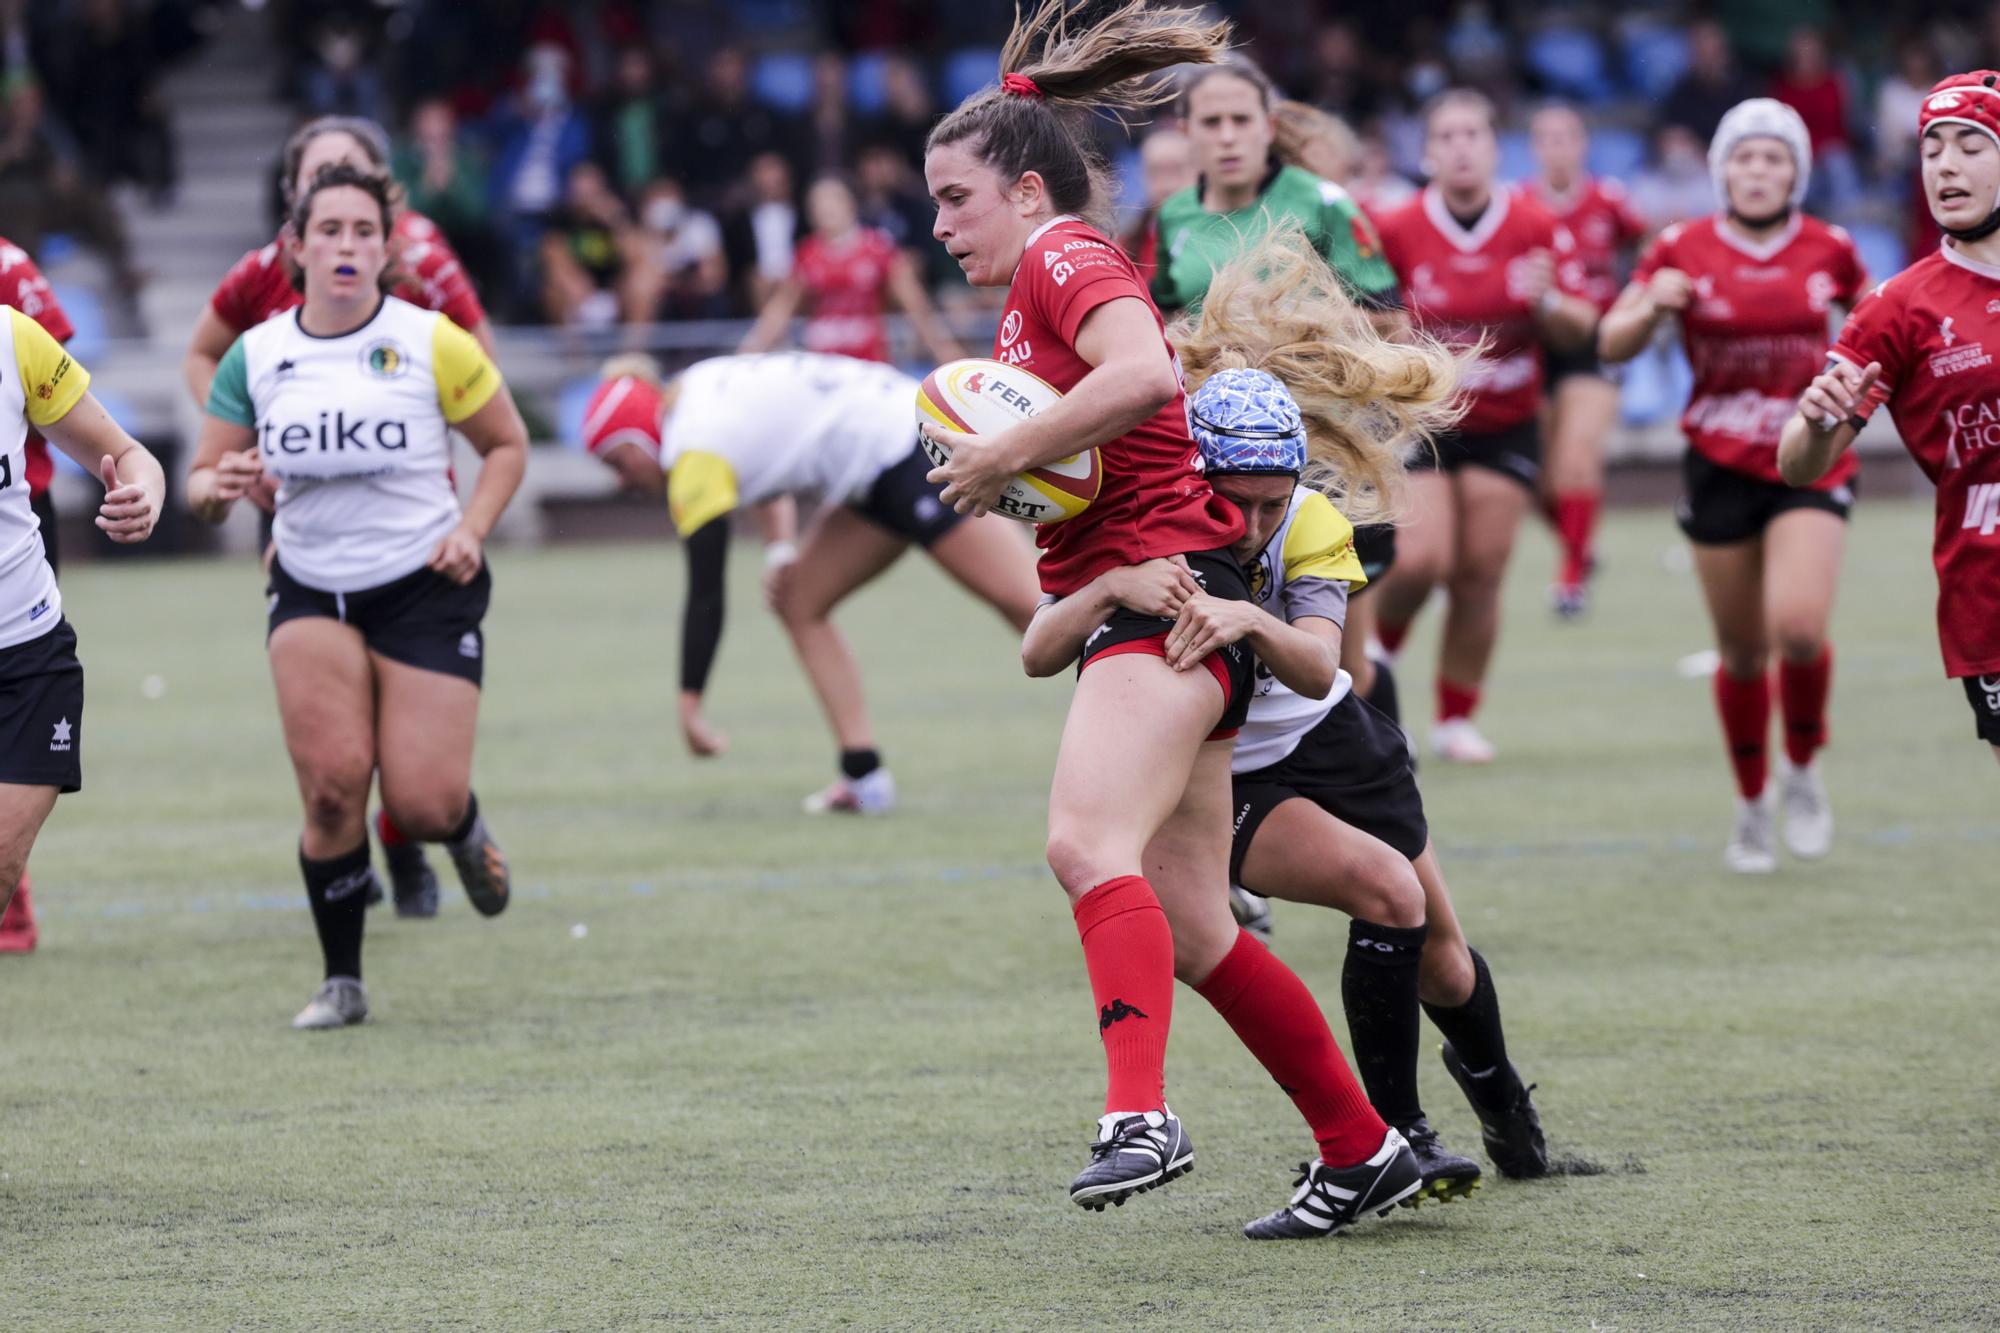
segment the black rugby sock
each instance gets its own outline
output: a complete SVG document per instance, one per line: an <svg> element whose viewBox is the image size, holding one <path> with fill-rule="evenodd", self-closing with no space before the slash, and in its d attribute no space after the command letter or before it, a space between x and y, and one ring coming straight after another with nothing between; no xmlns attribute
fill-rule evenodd
<svg viewBox="0 0 2000 1333"><path fill-rule="evenodd" d="M881 767L879 752L873 748L844 749L840 752L839 765L843 776L850 781L858 781Z"/></svg>
<svg viewBox="0 0 2000 1333"><path fill-rule="evenodd" d="M1481 1100L1497 1110L1509 1104L1520 1087L1518 1078L1509 1063L1498 1001L1488 965L1476 949L1469 949L1475 972L1474 990L1465 1004L1451 1009L1426 1003L1423 1008L1453 1047L1460 1061L1477 1085L1489 1091Z"/></svg>
<svg viewBox="0 0 2000 1333"><path fill-rule="evenodd" d="M469 790L466 811L458 827L446 839L447 843L455 844L464 842L472 833L479 817L479 809L476 794Z"/></svg>
<svg viewBox="0 0 2000 1333"><path fill-rule="evenodd" d="M361 977L360 959L370 875L369 845L366 839L349 853L322 860L309 859L301 850L300 865L325 963L325 976Z"/></svg>
<svg viewBox="0 0 2000 1333"><path fill-rule="evenodd" d="M1365 701L1401 726L1399 700L1396 681L1392 667L1386 660L1376 660L1375 664L1375 676L1373 685L1364 697Z"/></svg>
<svg viewBox="0 0 2000 1333"><path fill-rule="evenodd" d="M1420 1020L1418 987L1419 963L1428 927L1398 928L1378 925L1356 918L1351 922L1349 944L1342 973L1341 992L1349 1028L1352 1059L1377 1113L1390 1125L1403 1129L1423 1115L1418 1089L1417 1056Z"/></svg>

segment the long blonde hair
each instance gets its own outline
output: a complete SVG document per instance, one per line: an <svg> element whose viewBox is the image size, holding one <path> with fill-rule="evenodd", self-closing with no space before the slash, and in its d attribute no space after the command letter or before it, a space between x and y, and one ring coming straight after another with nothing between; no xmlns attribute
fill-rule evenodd
<svg viewBox="0 0 2000 1333"><path fill-rule="evenodd" d="M1197 8L1155 8L1145 0L1129 0L1072 32L1071 0L1040 0L1025 16L1017 2L1014 25L1001 51L999 73L1028 79L1031 87L992 86L968 99L931 129L925 149L968 140L975 154L1010 184L1031 170L1042 177L1055 212L1077 214L1101 223L1108 212L1108 171L1087 124L1091 113L1143 108L1172 100L1176 89L1161 72L1183 63L1211 64L1227 51L1231 25L1208 22Z"/></svg>
<svg viewBox="0 0 2000 1333"><path fill-rule="evenodd" d="M1198 314L1180 318L1170 330L1191 393L1212 374L1227 368L1263 369L1284 384L1298 405L1307 428L1309 461L1303 483L1326 493L1354 523L1392 520L1400 510L1408 454L1457 422L1465 409L1456 391L1476 351L1458 352L1421 333L1402 343L1384 338L1295 222L1273 229L1212 277Z"/></svg>

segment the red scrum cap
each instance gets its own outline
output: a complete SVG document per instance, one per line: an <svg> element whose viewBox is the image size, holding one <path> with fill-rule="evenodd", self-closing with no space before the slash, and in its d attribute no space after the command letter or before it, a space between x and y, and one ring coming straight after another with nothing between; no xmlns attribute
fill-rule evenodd
<svg viewBox="0 0 2000 1333"><path fill-rule="evenodd" d="M1920 138L1933 126L1944 124L1962 125L1986 134L2000 150L2000 71L1980 70L1948 77L1936 83L1927 95L1919 111L1918 128ZM1996 196L1993 209L1982 223L1970 228L1946 228L1947 234L1963 241L1979 240L2000 229L2000 196Z"/></svg>
<svg viewBox="0 0 2000 1333"><path fill-rule="evenodd" d="M658 386L637 375L627 374L604 379L586 406L582 443L589 453L599 457L617 444L636 443L656 460L662 456L661 419L662 395Z"/></svg>

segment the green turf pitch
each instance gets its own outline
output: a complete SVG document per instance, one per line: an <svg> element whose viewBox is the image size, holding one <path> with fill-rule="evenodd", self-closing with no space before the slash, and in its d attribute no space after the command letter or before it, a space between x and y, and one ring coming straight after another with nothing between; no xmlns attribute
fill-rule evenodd
<svg viewBox="0 0 2000 1333"><path fill-rule="evenodd" d="M65 587L89 672L85 793L62 801L33 861L45 943L33 958L0 958L0 1329L594 1329L671 1327L1600 1329L1993 1327L1999 1319L2000 773L1936 662L1926 507L1884 503L1862 506L1840 609L1830 780L1841 832L1828 862L1746 882L1719 869L1731 798L1706 684L1674 669L1708 635L1664 513L1614 517L1597 611L1583 626L1555 626L1542 606L1550 543L1526 533L1485 721L1503 759L1491 772L1425 771L1432 817L1468 930L1493 963L1517 1059L1538 1091L1553 1149L1601 1164L1604 1174L1510 1185L1314 1244L1253 1246L1237 1228L1282 1201L1309 1142L1291 1107L1201 1001L1181 991L1168 1089L1200 1151L1193 1176L1100 1217L1066 1202L1101 1091L1100 1051L1069 913L1040 863L1042 803L1068 684L1023 680L1002 626L913 558L844 611L905 806L885 821L809 821L796 803L831 774L831 747L742 555L711 710L734 744L720 761L687 759L673 724L679 554L661 546L498 554L477 787L516 870L517 902L496 922L476 919L451 882L436 922L373 917L365 956L375 1021L332 1035L289 1031L319 967L293 854L298 814L261 653L260 586L247 562L76 567ZM1336 1013L1343 921L1281 906L1276 945ZM1448 1143L1477 1154L1476 1129L1425 1036L1424 1092ZM1434 614L1405 653L1404 696L1426 711Z"/></svg>

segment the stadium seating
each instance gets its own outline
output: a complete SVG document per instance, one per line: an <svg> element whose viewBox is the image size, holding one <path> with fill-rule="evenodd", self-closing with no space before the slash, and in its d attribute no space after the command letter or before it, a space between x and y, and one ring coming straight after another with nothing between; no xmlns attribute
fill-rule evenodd
<svg viewBox="0 0 2000 1333"><path fill-rule="evenodd" d="M754 95L762 102L777 109L790 112L803 111L811 102L813 91L813 70L811 57L800 51L772 51L759 56L752 67L751 84Z"/></svg>
<svg viewBox="0 0 2000 1333"><path fill-rule="evenodd" d="M1531 35L1524 45L1523 54L1528 70L1549 92L1593 103L1609 100L1613 91L1612 80L1603 48L1592 34L1582 29L1568 26L1552 26Z"/></svg>

